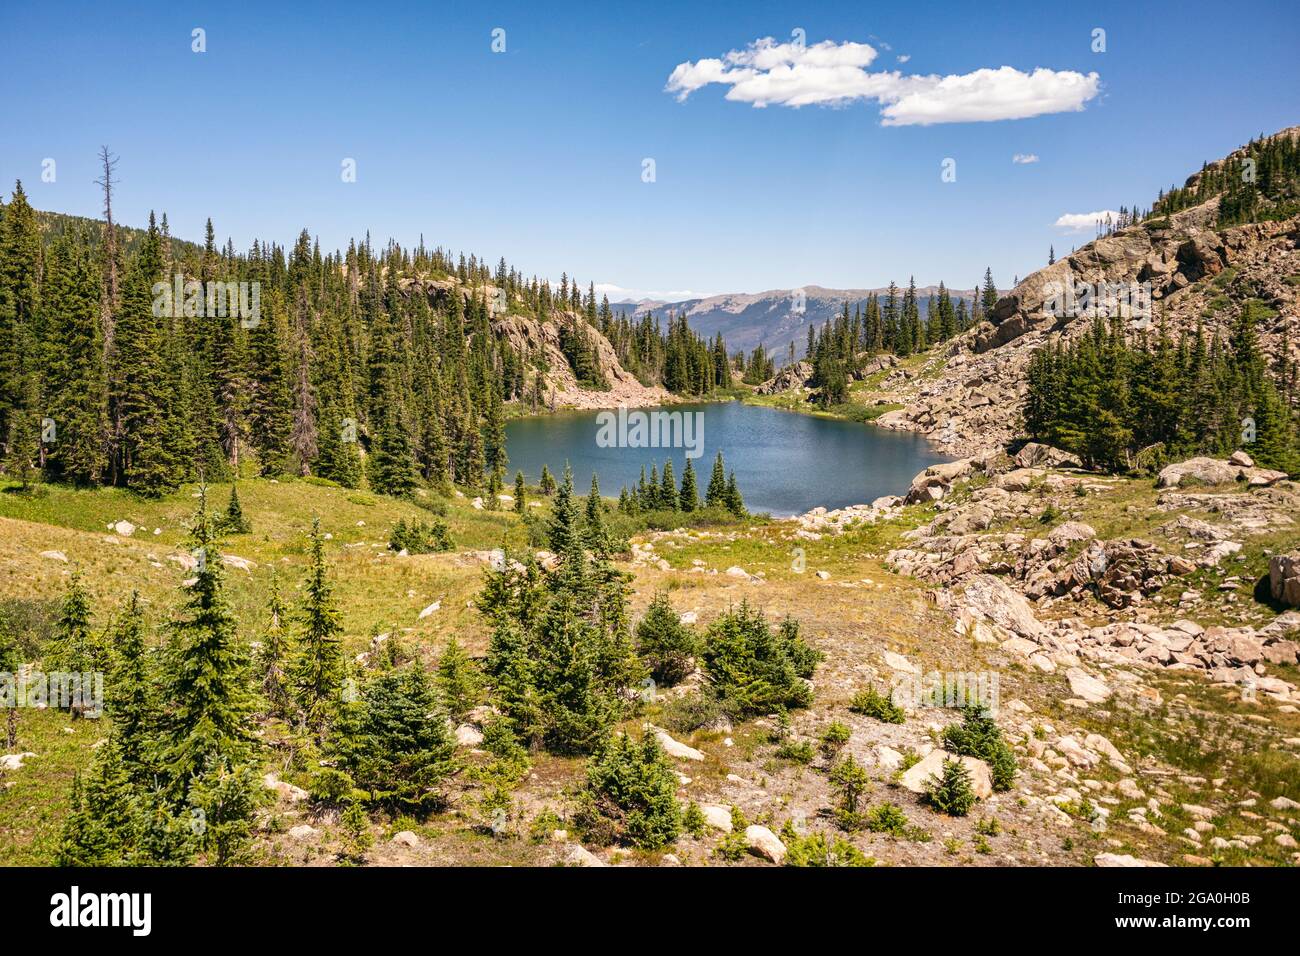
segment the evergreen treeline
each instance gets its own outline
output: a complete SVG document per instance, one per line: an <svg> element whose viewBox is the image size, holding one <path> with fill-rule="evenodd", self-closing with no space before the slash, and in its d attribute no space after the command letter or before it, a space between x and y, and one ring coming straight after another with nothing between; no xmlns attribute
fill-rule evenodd
<svg viewBox="0 0 1300 956"><path fill-rule="evenodd" d="M588 319L612 344L620 363L644 384L660 384L670 392L686 396L703 396L730 385L730 367L726 345L720 332L709 342L692 331L684 313L669 321L668 331L662 331L659 320L647 313L634 323L622 313L612 314L607 297L603 297L600 307L593 318ZM594 292L589 291L587 301L591 302Z"/></svg>
<svg viewBox="0 0 1300 956"><path fill-rule="evenodd" d="M190 479L223 480L242 473L313 476L395 495L407 495L418 483L445 490L452 482L498 494L505 476L504 407L513 402L537 411L552 400L543 385L546 356L497 323L503 312L560 323L560 348L584 387L607 388L591 329L607 332L619 356L640 378L677 394L699 396L728 383L729 370L722 338L706 343L690 331L683 316L664 332L647 318L633 325L564 275L557 288L499 262L494 272L481 260L426 247L373 249L368 237L340 254L325 254L304 230L291 249L256 241L246 254L218 244L210 221L202 247L172 240L165 216L137 235L119 227L67 219L60 230L46 229L18 183L8 204L0 203L0 462L11 477L126 487L145 495L159 495ZM257 314L236 314L234 283L258 284ZM161 297L179 274L185 292L174 304ZM203 283L193 297L184 282Z"/></svg>
<svg viewBox="0 0 1300 956"><path fill-rule="evenodd" d="M1224 227L1242 223L1284 219L1300 213L1300 142L1293 138L1282 136L1267 142L1262 135L1245 146L1246 156L1211 167L1204 165L1195 186L1172 188L1161 192L1148 217L1162 217L1204 202L1217 195L1221 197L1217 225Z"/></svg>
<svg viewBox="0 0 1300 956"><path fill-rule="evenodd" d="M982 285L969 307L963 297L953 298L942 283L928 302L927 316L923 321L914 279L902 294L893 282L883 298L874 293L850 314L847 302L837 320L824 323L820 331L809 325L805 357L813 365L813 376L808 385L819 390L815 401L824 408L847 402L849 383L858 376L870 358L883 352L905 357L942 343L978 324L997 302L998 292L990 270L986 270Z"/></svg>
<svg viewBox="0 0 1300 956"><path fill-rule="evenodd" d="M1254 333L1256 303L1248 301L1229 336L1206 336L1201 328L1176 340L1162 328L1126 335L1123 319L1095 320L1087 334L1066 345L1060 341L1037 349L1030 362L1024 419L1028 436L1078 454L1088 466L1111 470L1154 469L1166 462L1204 453L1224 458L1238 448L1248 451L1259 465L1294 473L1300 469L1294 410L1300 395L1296 370L1281 349L1281 362L1271 369Z"/></svg>
<svg viewBox="0 0 1300 956"><path fill-rule="evenodd" d="M638 483L632 488L621 487L617 508L620 513L633 516L651 512L664 511L690 513L706 508L724 509L734 517L742 518L748 515L734 472L726 472L723 455L720 451L715 459L709 481L701 501L696 474L692 460L687 457L679 487L676 480L671 459L665 461L662 472L653 464L648 478L643 465Z"/></svg>

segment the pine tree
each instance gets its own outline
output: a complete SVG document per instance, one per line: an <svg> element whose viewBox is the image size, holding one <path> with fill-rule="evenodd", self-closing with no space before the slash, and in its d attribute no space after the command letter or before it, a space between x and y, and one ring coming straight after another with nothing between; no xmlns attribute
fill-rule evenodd
<svg viewBox="0 0 1300 956"><path fill-rule="evenodd" d="M724 499L724 504L727 509L734 517L741 518L746 517L748 513L738 486L734 471L731 471L728 477Z"/></svg>
<svg viewBox="0 0 1300 956"><path fill-rule="evenodd" d="M185 611L171 623L173 640L164 681L163 701L168 702L162 721L162 765L168 774L171 791L180 798L188 794L195 780L207 771L219 766L238 766L250 758L254 744L251 722L253 702L248 690L246 654L236 635L236 622L225 596L221 557L212 520L206 506L206 488L201 488L199 505L190 537L198 563L193 580L184 586Z"/></svg>
<svg viewBox="0 0 1300 956"><path fill-rule="evenodd" d="M658 499L661 507L670 510L676 510L678 503L678 493L671 459L665 461L661 481Z"/></svg>
<svg viewBox="0 0 1300 956"><path fill-rule="evenodd" d="M506 448L504 417L497 386L489 383L489 394L483 438L485 467L489 475L493 494L499 493L504 481L508 459Z"/></svg>
<svg viewBox="0 0 1300 956"><path fill-rule="evenodd" d="M714 462L708 486L706 490L705 503L707 507L725 507L727 500L727 479L723 455L719 450Z"/></svg>
<svg viewBox="0 0 1300 956"><path fill-rule="evenodd" d="M28 383L38 370L34 362L41 344L39 335L41 251L39 225L19 180L0 220L0 439L8 443L10 435L16 434L16 421L28 422L38 414Z"/></svg>
<svg viewBox="0 0 1300 956"><path fill-rule="evenodd" d="M381 673L366 684L357 702L347 704L331 738L331 751L337 755L338 766L366 795L366 803L416 811L436 809L446 801L442 786L455 770L454 744L444 715L438 708L435 692L422 667L416 663Z"/></svg>
<svg viewBox="0 0 1300 956"><path fill-rule="evenodd" d="M222 531L227 534L244 534L251 533L253 527L243 513L237 490L237 485L232 483L230 498L226 509L220 520L220 526Z"/></svg>
<svg viewBox="0 0 1300 956"><path fill-rule="evenodd" d="M47 671L59 671L71 674L81 674L107 670L108 654L103 638L92 630L90 598L80 571L73 571L53 633L45 651L45 666Z"/></svg>
<svg viewBox="0 0 1300 956"><path fill-rule="evenodd" d="M367 475L371 488L379 493L399 497L409 497L418 483L418 476L413 456L409 437L400 408L389 406L384 415L367 466Z"/></svg>
<svg viewBox="0 0 1300 956"><path fill-rule="evenodd" d="M699 499L695 473L692 461L688 456L685 464L678 499L679 510L686 512L694 512L699 506Z"/></svg>
<svg viewBox="0 0 1300 956"><path fill-rule="evenodd" d="M987 316L991 314L999 298L999 294L991 273L991 269L986 269L981 294L981 303L983 314Z"/></svg>
<svg viewBox="0 0 1300 956"><path fill-rule="evenodd" d="M263 633L256 664L261 676L261 689L270 714L282 717L288 716L291 697L286 670L286 663L289 652L287 633L288 612L280 593L278 577L272 576L267 611L269 619Z"/></svg>
<svg viewBox="0 0 1300 956"><path fill-rule="evenodd" d="M693 630L683 623L669 601L666 593L661 592L656 594L636 628L636 652L645 662L654 680L665 686L673 685L690 674L692 664L691 660L699 649L699 640Z"/></svg>
<svg viewBox="0 0 1300 956"><path fill-rule="evenodd" d="M579 522L577 505L574 499L572 469L566 464L562 482L556 495L548 531L549 548L563 560L567 562L576 559L581 565L583 552L583 540Z"/></svg>
<svg viewBox="0 0 1300 956"><path fill-rule="evenodd" d="M55 860L57 866L97 867L122 865L132 842L131 824L133 813L131 784L117 741L111 737L97 749L94 760L84 779L79 775L73 777L70 812L65 821Z"/></svg>
<svg viewBox="0 0 1300 956"><path fill-rule="evenodd" d="M329 719L341 692L344 673L341 638L342 628L339 612L334 602L324 555L324 539L320 529L319 517L315 517L310 535L310 568L304 586L304 597L297 616L299 628L297 652L290 669L290 684L307 726L319 730Z"/></svg>
<svg viewBox="0 0 1300 956"><path fill-rule="evenodd" d="M48 359L48 415L54 424L54 435L46 450L46 471L51 480L87 485L98 483L106 472L107 415L98 283L92 264L83 249L65 235L54 243L45 283L45 293L53 352Z"/></svg>
<svg viewBox="0 0 1300 956"><path fill-rule="evenodd" d="M525 514L527 505L526 498L526 491L524 477L522 471L517 471L515 476L513 509L517 513L521 515Z"/></svg>
<svg viewBox="0 0 1300 956"><path fill-rule="evenodd" d="M151 784L155 770L154 737L158 713L152 668L144 637L144 623L138 592L134 592L117 625L114 636L116 660L109 689L108 707L112 717L123 764L132 782L138 785Z"/></svg>
<svg viewBox="0 0 1300 956"><path fill-rule="evenodd" d="M173 434L169 414L179 399L168 387L171 380L164 367L164 343L158 318L153 315L152 286L161 272L157 231L151 228L138 254L132 261L123 284L120 310L116 315L109 399L116 459L114 467L124 483L139 494L156 497L175 488L183 475L172 444ZM189 411L199 435L205 422L211 427L210 392L197 384L191 392L193 398L201 392L204 398ZM220 477L221 458L204 457L208 478ZM214 433L210 430L203 437L211 441Z"/></svg>
<svg viewBox="0 0 1300 956"><path fill-rule="evenodd" d="M479 703L481 692L481 676L475 664L453 635L438 662L434 678L434 684L440 704L453 721L459 723Z"/></svg>

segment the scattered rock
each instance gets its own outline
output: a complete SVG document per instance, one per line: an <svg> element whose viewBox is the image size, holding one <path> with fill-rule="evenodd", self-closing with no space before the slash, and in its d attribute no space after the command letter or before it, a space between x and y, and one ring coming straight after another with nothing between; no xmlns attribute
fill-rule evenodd
<svg viewBox="0 0 1300 956"><path fill-rule="evenodd" d="M582 867L605 867L606 863L577 843L568 845L564 858L567 865Z"/></svg>
<svg viewBox="0 0 1300 956"><path fill-rule="evenodd" d="M478 747L483 741L484 737L480 730L468 723L464 723L456 727L455 732L455 738L457 746L470 747Z"/></svg>
<svg viewBox="0 0 1300 956"><path fill-rule="evenodd" d="M924 794L931 780L941 778L944 760L960 760L970 773L972 788L979 799L987 799L993 793L990 769L984 761L968 756L957 756L938 749L932 751L901 776L899 784L913 793Z"/></svg>
<svg viewBox="0 0 1300 956"><path fill-rule="evenodd" d="M1288 607L1300 607L1300 552L1271 556L1269 566L1270 591L1274 600Z"/></svg>
<svg viewBox="0 0 1300 956"><path fill-rule="evenodd" d="M746 844L752 852L778 865L783 863L786 853L786 848L782 841L767 827L759 825L749 825L745 831Z"/></svg>
<svg viewBox="0 0 1300 956"><path fill-rule="evenodd" d="M1108 699L1112 693L1111 688L1099 679L1091 676L1078 667L1067 670L1066 675L1070 685L1071 691L1075 696L1091 703L1101 703Z"/></svg>
<svg viewBox="0 0 1300 956"><path fill-rule="evenodd" d="M661 729L655 729L655 736L667 754L676 758L702 762L705 758L705 754L700 751L678 741L673 738L665 731Z"/></svg>
<svg viewBox="0 0 1300 956"><path fill-rule="evenodd" d="M22 752L13 754L0 755L0 771L15 771L21 769L25 760L38 756L34 753L30 752Z"/></svg>
<svg viewBox="0 0 1300 956"><path fill-rule="evenodd" d="M264 786L268 789L274 790L279 797L294 803L302 802L309 799L309 793L304 789L280 780L275 773L268 773L263 777Z"/></svg>
<svg viewBox="0 0 1300 956"><path fill-rule="evenodd" d="M1166 867L1166 864L1138 858L1125 854L1102 853L1094 856L1094 864L1099 867Z"/></svg>
<svg viewBox="0 0 1300 956"><path fill-rule="evenodd" d="M706 824L718 830L728 833L732 832L732 816L729 808L714 804L701 804L700 808L704 817Z"/></svg>

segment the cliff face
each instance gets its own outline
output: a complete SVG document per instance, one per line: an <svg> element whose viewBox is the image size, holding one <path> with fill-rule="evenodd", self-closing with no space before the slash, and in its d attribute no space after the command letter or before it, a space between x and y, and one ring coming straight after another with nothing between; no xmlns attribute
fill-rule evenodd
<svg viewBox="0 0 1300 956"><path fill-rule="evenodd" d="M541 395L550 407L587 409L649 406L670 403L677 399L659 386L646 386L622 366L611 343L579 314L568 311L554 311L542 322L530 315L512 314L507 310L504 314L497 314L490 324L496 338L505 340L528 364L526 388L531 391L535 378L541 377ZM596 365L609 387L605 389L586 388L581 385L569 360L560 347L560 328L565 323L576 323L588 339ZM453 279L406 279L398 281L403 293L424 295L433 306L446 306L449 296L459 293L466 302L472 295L485 296L488 302L496 301L497 289L493 286L472 290Z"/></svg>
<svg viewBox="0 0 1300 956"><path fill-rule="evenodd" d="M664 404L674 401L673 396L661 387L644 385L621 366L613 347L599 331L586 324L582 317L573 312L557 312L544 322L520 315L507 315L492 321L492 333L507 340L520 355L541 356L546 370L529 372L542 377L542 394L553 407L591 408L636 407ZM560 347L560 327L563 322L577 322L588 337L593 349L597 365L609 385L607 390L587 389L580 385L571 365Z"/></svg>
<svg viewBox="0 0 1300 956"><path fill-rule="evenodd" d="M1300 353L1300 216L1217 229L1218 197L1168 217L1148 220L1086 245L1068 257L1030 275L999 301L987 320L956 339L914 379L900 372L883 384L890 398L906 406L879 419L882 426L921 432L959 455L998 448L1017 436L1026 392L1026 372L1033 350L1061 336L1068 340L1085 333L1093 321L1090 315L1055 315L1052 302L1054 291L1070 284L1115 285L1150 284L1151 322L1164 322L1172 335L1192 331L1200 321L1208 333L1232 328L1249 299L1267 306L1256 330L1263 348L1274 359L1287 347L1295 361ZM1300 136L1300 127L1292 127L1276 136ZM1142 319L1131 319L1131 328L1141 327ZM1201 173L1187 180L1194 187Z"/></svg>

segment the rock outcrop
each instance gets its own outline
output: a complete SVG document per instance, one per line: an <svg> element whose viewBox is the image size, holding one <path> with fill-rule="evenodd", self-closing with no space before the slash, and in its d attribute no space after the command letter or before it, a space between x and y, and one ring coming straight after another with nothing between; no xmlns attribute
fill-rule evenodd
<svg viewBox="0 0 1300 956"><path fill-rule="evenodd" d="M1300 552L1283 555L1275 555L1270 558L1269 579L1271 595L1274 600L1288 607L1300 607Z"/></svg>
<svg viewBox="0 0 1300 956"><path fill-rule="evenodd" d="M761 395L772 395L798 388L804 388L813 375L813 366L804 360L784 367L771 378L756 387L755 392Z"/></svg>
<svg viewBox="0 0 1300 956"><path fill-rule="evenodd" d="M1004 446L1015 437L1027 390L1026 375L1031 354L1040 346L1059 339L1072 340L1087 333L1093 315L1055 307L1060 288L1085 285L1091 288L1141 287L1149 290L1150 300L1170 334L1192 333L1200 323L1206 335L1229 332L1248 300L1263 300L1271 315L1255 328L1263 351L1275 358L1286 342L1300 339L1300 288L1291 279L1299 270L1300 216L1223 228L1217 227L1218 196L1197 206L1122 228L1029 275L997 302L985 320L949 342L944 355L933 358L919 373L900 369L880 385L880 398L903 405L876 420L881 426L920 432L959 456ZM1152 321L1143 308L1138 315L1126 316L1135 329L1148 326ZM1300 138L1300 126L1274 135Z"/></svg>

